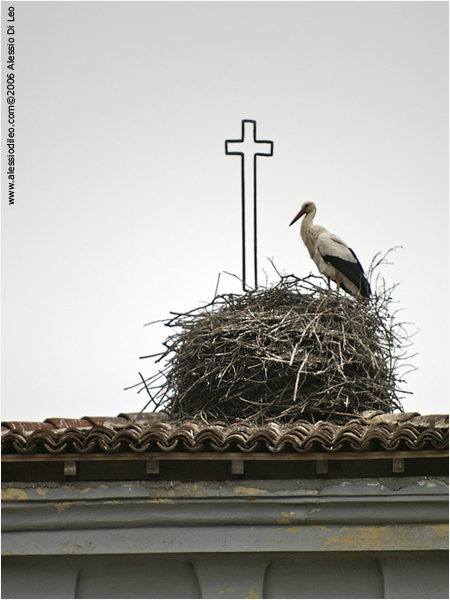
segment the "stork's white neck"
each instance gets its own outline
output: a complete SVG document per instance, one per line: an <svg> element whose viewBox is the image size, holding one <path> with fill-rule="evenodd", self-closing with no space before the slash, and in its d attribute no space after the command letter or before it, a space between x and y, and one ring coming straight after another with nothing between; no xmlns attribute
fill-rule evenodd
<svg viewBox="0 0 450 600"><path fill-rule="evenodd" d="M311 225L316 212L317 211L313 210L304 215L301 225L301 231L308 229Z"/></svg>
<svg viewBox="0 0 450 600"><path fill-rule="evenodd" d="M300 231L301 236L308 250L311 257L314 258L315 244L319 231L320 227L314 225L312 221L317 211L313 210L305 214L302 221Z"/></svg>

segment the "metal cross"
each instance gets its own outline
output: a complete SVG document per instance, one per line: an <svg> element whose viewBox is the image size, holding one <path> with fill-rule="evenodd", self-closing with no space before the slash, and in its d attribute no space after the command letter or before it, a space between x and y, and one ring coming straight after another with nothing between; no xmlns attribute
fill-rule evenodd
<svg viewBox="0 0 450 600"><path fill-rule="evenodd" d="M242 140L225 140L225 154L236 154L241 156L241 177L242 199L242 276L243 290L247 291L248 287L246 283L247 276L253 265L254 271L254 288L257 289L257 197L256 156L273 156L273 141L256 141L256 120L242 120ZM245 199L253 197L253 208ZM246 173L250 170L250 177L246 178ZM253 256L250 254L253 248Z"/></svg>

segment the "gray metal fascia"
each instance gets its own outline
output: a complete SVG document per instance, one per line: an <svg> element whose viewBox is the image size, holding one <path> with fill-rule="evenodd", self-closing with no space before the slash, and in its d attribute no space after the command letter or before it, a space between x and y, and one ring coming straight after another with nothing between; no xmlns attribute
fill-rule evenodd
<svg viewBox="0 0 450 600"><path fill-rule="evenodd" d="M448 494L448 477L427 477L390 477L368 478L334 479L245 480L221 481L199 481L188 483L173 481L84 481L33 483L2 483L2 501L41 500L90 500L97 499L104 500L140 498L239 498L251 496L276 498L281 497L309 498L314 497L338 497L342 498L360 496L374 497L431 496L438 494Z"/></svg>
<svg viewBox="0 0 450 600"><path fill-rule="evenodd" d="M338 523L347 525L404 524L448 523L448 499L445 495L425 496L388 497L304 498L193 498L97 500L23 502L7 502L2 505L2 531L126 528L159 527L163 526L184 527L226 526L285 525L297 526L307 523L311 525L325 525Z"/></svg>
<svg viewBox="0 0 450 600"><path fill-rule="evenodd" d="M15 485L3 486L2 518L3 522L2 549L7 554L76 554L134 552L186 552L326 550L412 550L445 549L448 543L448 510L447 481L442 478L390 478L382 483L378 480L332 480L312 482L243 481L239 482L178 484L174 482L143 482L138 486L127 483L69 484L54 487Z"/></svg>
<svg viewBox="0 0 450 600"><path fill-rule="evenodd" d="M178 527L159 527L83 530L8 532L2 533L2 553L9 556L56 555L137 554L145 554L256 552L305 552L404 551L443 550L448 549L448 525L412 525L344 526L340 525L316 526L310 525L294 526L282 525L243 527L232 526Z"/></svg>

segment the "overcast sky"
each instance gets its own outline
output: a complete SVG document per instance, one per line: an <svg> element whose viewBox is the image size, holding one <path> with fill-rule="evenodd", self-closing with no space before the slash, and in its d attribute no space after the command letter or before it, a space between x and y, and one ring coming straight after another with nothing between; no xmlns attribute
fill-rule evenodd
<svg viewBox="0 0 450 600"><path fill-rule="evenodd" d="M442 2L15 2L16 160L16 201L7 205L4 132L2 136L3 420L38 420L138 412L148 399L124 388L155 372L153 362L138 357L160 351L169 330L161 325L143 327L147 322L168 317L170 311L186 311L212 300L220 272L219 293L240 292L240 282L223 271L241 275L240 159L224 153L224 140L240 138L242 119L256 119L258 139L274 141L274 156L258 158L259 256L261 282L277 280L268 258L283 272L304 276L317 271L299 237L299 226L288 227L304 200L314 201L318 207L316 221L344 239L355 251L366 270L375 254L401 245L381 272L389 285L399 283L394 296L402 319L418 329L413 348L416 371L408 376L404 409L425 414L448 412L448 224L448 3ZM2 2L2 28L9 4Z"/></svg>

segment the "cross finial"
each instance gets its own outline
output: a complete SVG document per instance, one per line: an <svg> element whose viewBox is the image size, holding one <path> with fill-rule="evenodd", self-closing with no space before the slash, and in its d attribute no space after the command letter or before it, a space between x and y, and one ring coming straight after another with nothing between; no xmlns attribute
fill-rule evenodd
<svg viewBox="0 0 450 600"><path fill-rule="evenodd" d="M243 290L247 291L248 287L246 282L247 276L253 265L254 271L254 288L257 289L257 213L256 156L273 156L273 141L256 141L256 120L242 120L242 140L225 140L225 154L236 154L241 156L242 215L242 274ZM245 199L253 197L253 208ZM250 177L246 176L250 170Z"/></svg>

